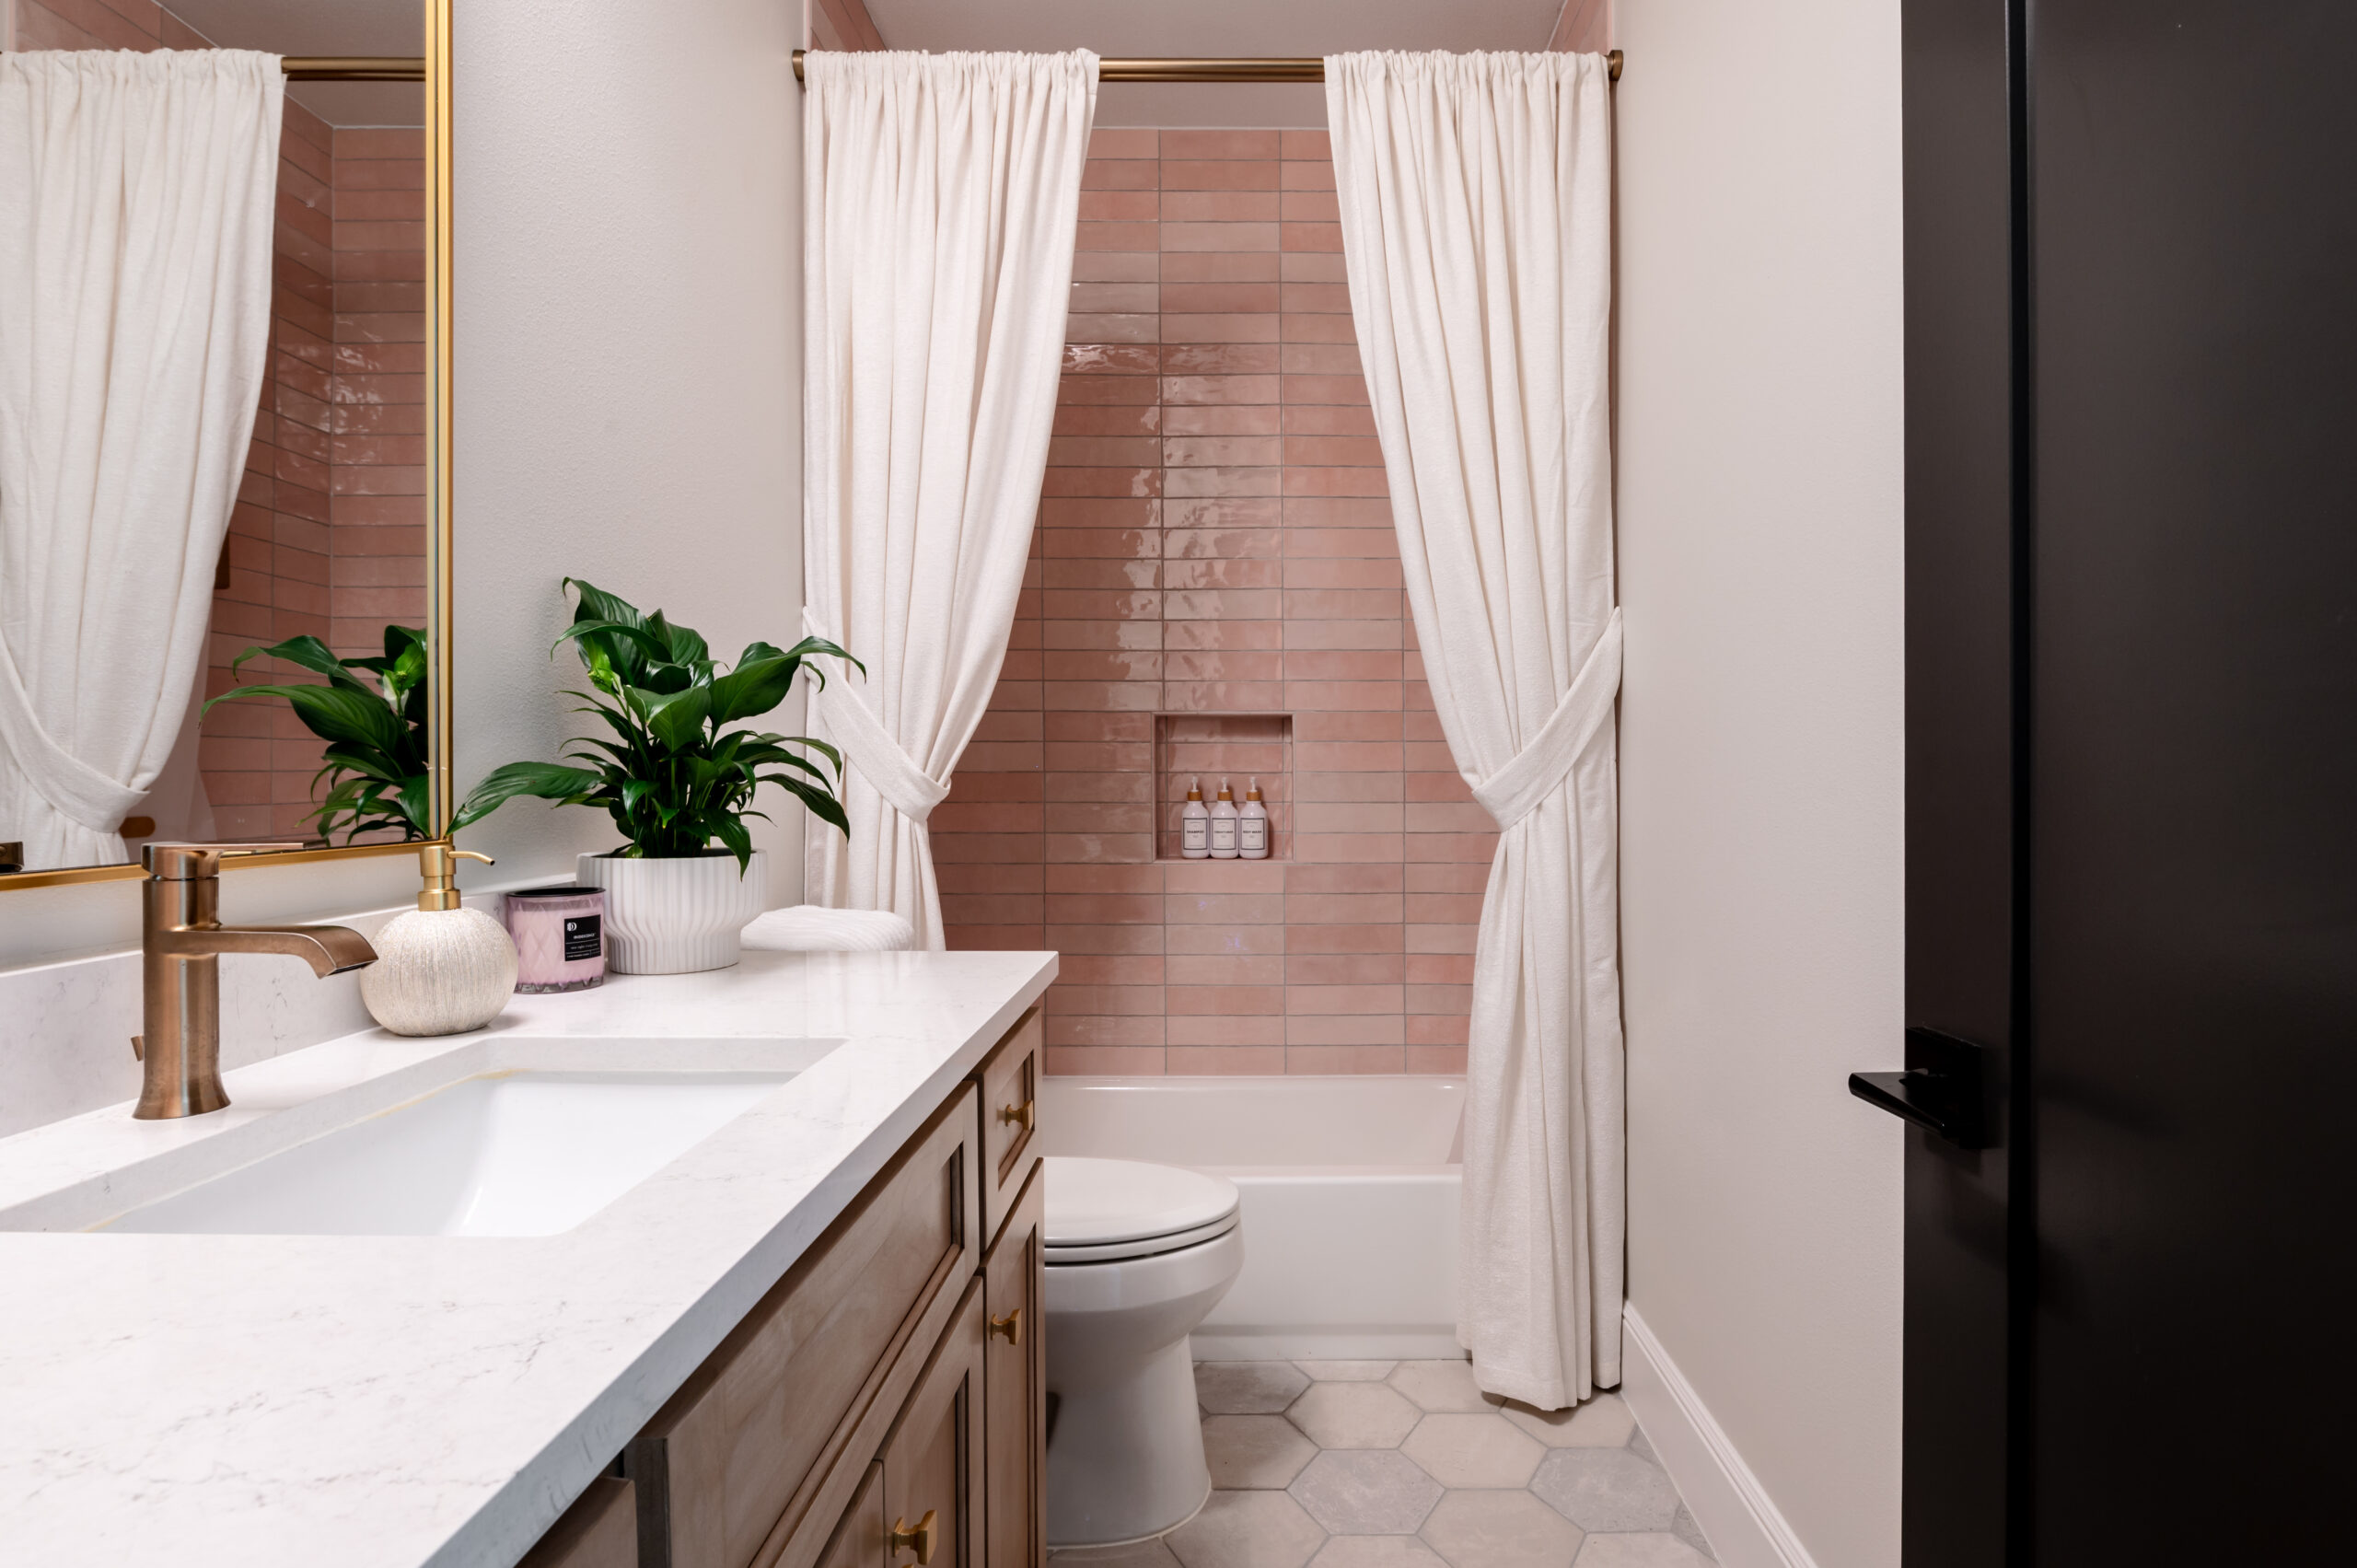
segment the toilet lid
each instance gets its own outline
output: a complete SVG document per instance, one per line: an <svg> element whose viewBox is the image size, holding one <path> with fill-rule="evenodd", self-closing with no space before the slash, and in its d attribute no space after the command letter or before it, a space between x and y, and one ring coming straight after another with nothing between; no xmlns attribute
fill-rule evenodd
<svg viewBox="0 0 2357 1568"><path fill-rule="evenodd" d="M1232 1226L1240 1199L1233 1181L1184 1168L1133 1161L1050 1156L1045 1158L1045 1246L1052 1251L1077 1249L1127 1249L1128 1244L1202 1239Z"/></svg>

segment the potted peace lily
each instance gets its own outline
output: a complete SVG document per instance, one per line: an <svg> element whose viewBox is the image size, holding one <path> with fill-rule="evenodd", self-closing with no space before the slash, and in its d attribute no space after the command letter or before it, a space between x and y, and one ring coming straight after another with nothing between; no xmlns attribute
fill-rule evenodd
<svg viewBox="0 0 2357 1568"><path fill-rule="evenodd" d="M564 579L577 596L576 617L559 641L573 643L594 691L575 692L611 735L570 740L566 762L512 762L489 773L459 809L461 819L474 820L516 796L606 809L626 841L621 848L578 857L578 879L605 889L608 962L621 973L672 973L727 967L739 959L741 929L764 908L765 854L752 845L747 825L759 786L775 784L801 800L815 817L847 833L847 820L837 794L842 760L834 749L818 740L734 727L777 707L811 656L827 655L858 665L841 646L813 636L784 651L761 641L748 645L732 668L714 658L701 634L578 580Z"/></svg>

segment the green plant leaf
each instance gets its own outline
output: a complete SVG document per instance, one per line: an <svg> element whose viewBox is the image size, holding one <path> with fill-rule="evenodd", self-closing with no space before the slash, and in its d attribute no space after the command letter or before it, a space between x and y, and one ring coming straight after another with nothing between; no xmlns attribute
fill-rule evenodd
<svg viewBox="0 0 2357 1568"><path fill-rule="evenodd" d="M261 685L238 688L205 703L205 712L221 703L254 696L277 696L288 701L305 726L320 738L334 742L354 743L390 751L400 744L402 730L399 720L376 691L356 684L349 687L342 685Z"/></svg>
<svg viewBox="0 0 2357 1568"><path fill-rule="evenodd" d="M470 821L477 819L508 799L519 796L530 796L565 803L595 790L603 780L597 772L553 763L524 761L506 764L491 772L470 791L461 809Z"/></svg>
<svg viewBox="0 0 2357 1568"><path fill-rule="evenodd" d="M249 659L259 656L274 658L328 676L333 684L377 697L377 691L351 673L346 662L341 659L317 637L306 634L267 646L249 646L232 661L233 671Z"/></svg>
<svg viewBox="0 0 2357 1568"><path fill-rule="evenodd" d="M658 744L673 751L683 751L692 745L702 731L710 712L711 688L699 685L670 695L650 695L646 701L649 728Z"/></svg>

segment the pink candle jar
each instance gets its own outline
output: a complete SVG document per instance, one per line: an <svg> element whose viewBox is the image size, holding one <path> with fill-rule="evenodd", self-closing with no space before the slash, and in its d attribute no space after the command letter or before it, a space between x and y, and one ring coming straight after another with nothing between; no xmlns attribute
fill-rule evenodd
<svg viewBox="0 0 2357 1568"><path fill-rule="evenodd" d="M517 950L517 993L552 993L577 991L600 985L607 970L602 929L606 890L585 885L522 889L505 894L506 926Z"/></svg>

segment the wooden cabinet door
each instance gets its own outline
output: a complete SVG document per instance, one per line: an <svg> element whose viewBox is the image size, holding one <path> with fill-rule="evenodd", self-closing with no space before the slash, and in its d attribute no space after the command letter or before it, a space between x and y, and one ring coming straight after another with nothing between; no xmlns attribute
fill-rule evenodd
<svg viewBox="0 0 2357 1568"><path fill-rule="evenodd" d="M984 1375L987 1568L1045 1568L1044 1168L1041 1161L1033 1160L1018 1197L983 1266L983 1286L987 1330Z"/></svg>
<svg viewBox="0 0 2357 1568"><path fill-rule="evenodd" d="M881 1463L872 1463L834 1533L821 1553L814 1568L885 1568L890 1560L886 1544L888 1523L884 1514L884 1487Z"/></svg>
<svg viewBox="0 0 2357 1568"><path fill-rule="evenodd" d="M884 1446L881 1458L889 1564L894 1568L983 1568L983 1372L985 1319L981 1279L971 1282L937 1350L919 1379Z"/></svg>
<svg viewBox="0 0 2357 1568"><path fill-rule="evenodd" d="M1039 1008L1032 1007L990 1054L977 1073L981 1092L982 1247L987 1248L1000 1232L1030 1164L1037 1158L1037 1105L1044 1033Z"/></svg>

